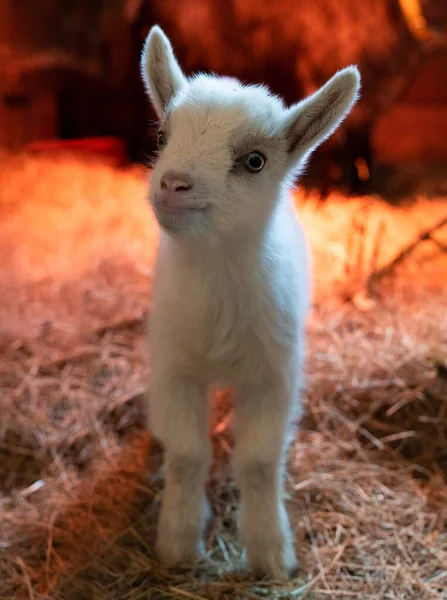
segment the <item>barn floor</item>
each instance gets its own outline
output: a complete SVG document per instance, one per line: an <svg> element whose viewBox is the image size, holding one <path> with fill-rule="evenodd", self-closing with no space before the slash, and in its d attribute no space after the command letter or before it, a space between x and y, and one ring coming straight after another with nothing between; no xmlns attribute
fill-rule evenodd
<svg viewBox="0 0 447 600"><path fill-rule="evenodd" d="M374 287L373 300L364 293L369 273L386 264L423 231L447 215L447 199L418 199L393 209L378 198L348 200L334 195L319 209L314 198L297 197L314 256L315 278L314 308L309 323L308 377L304 420L288 455L287 499L302 568L290 582L255 581L246 570L245 557L235 527L238 496L229 468L231 441L231 402L227 392L216 393L212 434L216 455L209 486L215 517L207 536L207 555L193 568L167 570L153 556L154 529L162 485L161 450L151 443L144 426L145 353L144 322L150 302L151 271L157 232L144 200L147 186L144 175L136 169L121 171L99 164L21 157L1 162L0 221L0 599L100 600L305 598L316 600L356 598L402 600L445 599L447 583L447 267L447 226L422 244Z"/></svg>

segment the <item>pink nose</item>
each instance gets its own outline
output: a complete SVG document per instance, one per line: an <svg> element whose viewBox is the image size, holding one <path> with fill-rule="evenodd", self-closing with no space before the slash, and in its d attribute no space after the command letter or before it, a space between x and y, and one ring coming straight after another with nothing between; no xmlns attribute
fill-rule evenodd
<svg viewBox="0 0 447 600"><path fill-rule="evenodd" d="M193 182L190 176L185 173L179 172L172 170L168 170L163 176L160 183L161 189L164 193L169 195L173 194L178 195L184 195L180 193L190 191L193 187Z"/></svg>

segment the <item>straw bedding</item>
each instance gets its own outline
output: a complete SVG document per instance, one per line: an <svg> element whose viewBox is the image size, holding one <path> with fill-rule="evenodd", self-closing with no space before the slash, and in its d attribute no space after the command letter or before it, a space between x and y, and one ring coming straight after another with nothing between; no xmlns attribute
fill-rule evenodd
<svg viewBox="0 0 447 600"><path fill-rule="evenodd" d="M19 157L4 166L0 199L1 259L0 336L0 598L88 600L307 598L312 599L447 599L447 390L446 255L429 242L380 285L380 296L371 300L362 293L369 269L387 262L420 231L447 213L447 204L441 199L422 199L396 210L376 200L333 198L319 209L313 199L298 198L314 255L315 301L309 324L309 354L304 416L289 452L286 495L301 568L290 582L256 581L250 575L236 529L238 494L230 471L232 405L228 390L213 393L214 415L210 430L216 452L208 489L215 515L207 535L207 553L197 565L168 570L157 562L153 551L154 531L162 486L162 451L145 431L145 387L150 365L144 343L145 321L150 305L150 279L157 232L144 203L146 183L140 173L67 160L60 162ZM379 228L382 238L376 251Z"/></svg>

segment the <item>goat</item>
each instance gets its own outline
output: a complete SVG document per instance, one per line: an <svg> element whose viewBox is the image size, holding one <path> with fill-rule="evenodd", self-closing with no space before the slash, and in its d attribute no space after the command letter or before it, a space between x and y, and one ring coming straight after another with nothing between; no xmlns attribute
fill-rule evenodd
<svg viewBox="0 0 447 600"><path fill-rule="evenodd" d="M142 78L161 123L158 133L159 156L151 177L149 200L161 229L154 275L149 337L151 364L149 403L149 427L165 449L166 475L157 535L156 553L163 562L174 565L194 560L203 549L203 534L210 512L204 490L212 455L208 431L208 386L215 383L233 388L235 409L233 467L241 493L240 523L250 565L257 573L275 578L287 577L297 565L287 514L282 500L284 460L290 423L299 410L302 383L306 317L310 302L309 260L305 241L288 190L312 151L336 129L356 101L360 84L359 72L353 65L337 73L316 94L288 108L263 85L244 85L234 78L200 74L187 78L179 66L168 38L157 25L148 34L141 57Z"/></svg>

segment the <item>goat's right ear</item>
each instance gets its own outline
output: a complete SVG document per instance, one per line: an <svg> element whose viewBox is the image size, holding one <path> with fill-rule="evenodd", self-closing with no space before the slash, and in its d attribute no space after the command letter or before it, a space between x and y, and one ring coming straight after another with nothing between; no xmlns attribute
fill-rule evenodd
<svg viewBox="0 0 447 600"><path fill-rule="evenodd" d="M159 26L153 26L146 39L142 53L140 65L141 73L145 86L146 90L152 99L154 106L159 117L162 118L170 101L186 82L185 77L174 55L172 47L169 40Z"/></svg>

